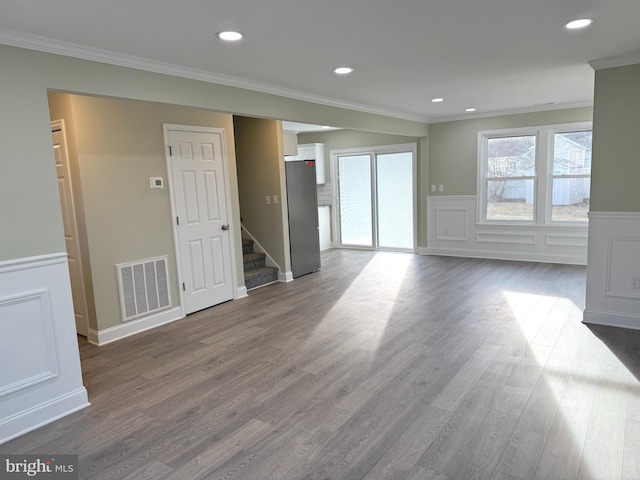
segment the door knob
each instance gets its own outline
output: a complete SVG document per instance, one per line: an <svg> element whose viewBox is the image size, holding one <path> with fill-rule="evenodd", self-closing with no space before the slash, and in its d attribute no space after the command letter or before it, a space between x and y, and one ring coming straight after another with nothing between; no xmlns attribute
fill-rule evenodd
<svg viewBox="0 0 640 480"><path fill-rule="evenodd" d="M229 228L230 228L228 224L224 224L226 225L222 225L222 230L229 230Z"/></svg>

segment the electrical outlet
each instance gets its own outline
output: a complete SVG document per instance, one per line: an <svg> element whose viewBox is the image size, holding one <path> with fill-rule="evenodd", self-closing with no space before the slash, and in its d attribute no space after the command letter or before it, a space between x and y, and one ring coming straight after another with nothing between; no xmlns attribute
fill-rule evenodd
<svg viewBox="0 0 640 480"><path fill-rule="evenodd" d="M439 185L439 192L443 192L444 190L444 185Z"/></svg>
<svg viewBox="0 0 640 480"><path fill-rule="evenodd" d="M431 185L431 192L436 192L436 185Z"/></svg>
<svg viewBox="0 0 640 480"><path fill-rule="evenodd" d="M636 276L631 279L631 283L630 287L633 289L640 289L640 276Z"/></svg>
<svg viewBox="0 0 640 480"><path fill-rule="evenodd" d="M265 198L265 203L266 205L270 205L271 201L271 197L268 195L266 195Z"/></svg>
<svg viewBox="0 0 640 480"><path fill-rule="evenodd" d="M275 205L279 204L278 203L278 196L276 195L272 195L272 203Z"/></svg>

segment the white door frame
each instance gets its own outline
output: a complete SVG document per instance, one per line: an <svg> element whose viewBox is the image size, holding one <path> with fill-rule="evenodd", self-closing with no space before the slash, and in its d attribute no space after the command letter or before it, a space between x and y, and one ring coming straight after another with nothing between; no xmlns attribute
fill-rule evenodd
<svg viewBox="0 0 640 480"><path fill-rule="evenodd" d="M165 154L170 200L172 227L174 242L174 251L176 260L178 287L183 283L183 269L181 263L180 244L179 239L178 226L176 221L177 215L175 202L174 181L172 174L171 156L169 149L169 131L178 131L194 133L198 133L221 134L221 145L223 160L224 181L226 193L227 216L230 229L231 239L231 246L230 250L231 262L231 277L233 284L232 288L234 300L239 298L236 264L235 240L237 234L233 220L231 203L231 199L228 166L228 159L226 149L226 144L225 129L223 128L163 123L163 134L165 149ZM184 296L185 293L182 288L178 288L180 299L180 306L182 318L186 316Z"/></svg>
<svg viewBox="0 0 640 480"><path fill-rule="evenodd" d="M373 238L373 247L360 246L351 246L344 247L342 243L340 217L340 197L339 184L338 157L342 156L363 155L371 155L374 166L377 154L383 154L407 152L412 152L412 177L413 217L413 246L410 251L417 252L418 218L418 193L417 184L418 180L417 169L417 144L413 143L375 146L330 150L330 168L331 182L333 186L333 205L331 218L334 235L333 241L335 242L334 248L347 248L373 250L377 249L377 238ZM375 212L377 200L373 198L372 205L373 234L377 237L377 221ZM374 185L376 181L376 173L374 168L372 174L372 186L374 198L376 194ZM399 251L408 251L403 248Z"/></svg>
<svg viewBox="0 0 640 480"><path fill-rule="evenodd" d="M70 191L70 206L73 225L71 227L75 239L77 250L77 256L79 279L80 285L75 285L80 291L80 298L73 300L79 301L83 309L84 321L80 328L76 327L77 333L88 338L90 331L88 321L88 304L86 294L86 289L84 277L83 266L82 251L80 247L77 223L77 214L75 204L75 197L73 187L73 181L71 176L70 161L66 133L66 129L64 119L58 119L50 122L52 132L59 129L62 135L62 142L65 154L64 164L67 185ZM85 329L82 331L78 330Z"/></svg>

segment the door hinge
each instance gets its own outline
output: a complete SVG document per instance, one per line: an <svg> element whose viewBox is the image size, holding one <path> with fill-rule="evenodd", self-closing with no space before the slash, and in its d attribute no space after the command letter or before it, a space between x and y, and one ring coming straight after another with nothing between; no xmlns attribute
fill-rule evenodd
<svg viewBox="0 0 640 480"><path fill-rule="evenodd" d="M172 155L172 146L168 146L169 150L169 153L171 157Z"/></svg>
<svg viewBox="0 0 640 480"><path fill-rule="evenodd" d="M178 226L179 226L179 217L176 217L176 221Z"/></svg>
<svg viewBox="0 0 640 480"><path fill-rule="evenodd" d="M184 282L182 283L183 289L183 291L186 291L186 287Z"/></svg>

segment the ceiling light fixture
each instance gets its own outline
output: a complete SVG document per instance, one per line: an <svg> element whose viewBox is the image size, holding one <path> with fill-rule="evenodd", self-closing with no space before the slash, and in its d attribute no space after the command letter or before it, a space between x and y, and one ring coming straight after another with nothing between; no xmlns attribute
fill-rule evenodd
<svg viewBox="0 0 640 480"><path fill-rule="evenodd" d="M338 67L333 69L333 72L338 75L344 75L349 74L353 72L353 68L349 67Z"/></svg>
<svg viewBox="0 0 640 480"><path fill-rule="evenodd" d="M221 31L216 34L221 40L228 41L237 41L243 38L243 34L239 32L235 31Z"/></svg>
<svg viewBox="0 0 640 480"><path fill-rule="evenodd" d="M465 112L475 112L476 110L477 109L472 107L471 108L467 108L466 107Z"/></svg>
<svg viewBox="0 0 640 480"><path fill-rule="evenodd" d="M569 30L573 30L585 28L592 24L594 20L590 18L584 18L582 19L577 19L569 22L564 25L565 28Z"/></svg>
<svg viewBox="0 0 640 480"><path fill-rule="evenodd" d="M444 99L442 98L433 98L431 101L434 103L440 103L444 101Z"/></svg>

